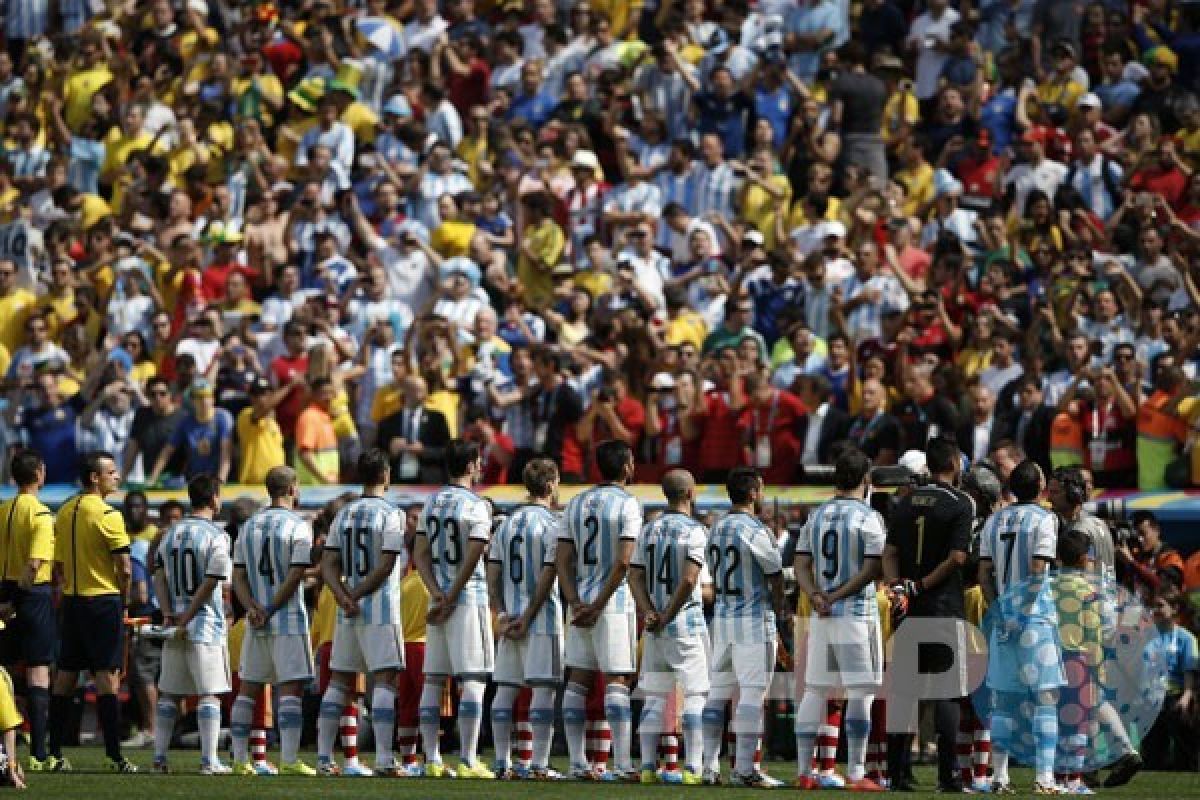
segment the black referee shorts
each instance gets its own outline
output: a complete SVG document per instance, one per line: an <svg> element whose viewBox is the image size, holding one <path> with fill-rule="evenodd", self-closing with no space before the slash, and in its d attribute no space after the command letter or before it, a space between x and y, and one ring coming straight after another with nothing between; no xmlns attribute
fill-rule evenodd
<svg viewBox="0 0 1200 800"><path fill-rule="evenodd" d="M0 662L6 666L21 664L28 666L46 666L54 663L58 644L58 627L52 601L52 590L50 584L36 585L27 591L19 589L15 582L5 582L2 595L14 606L15 616L0 635Z"/></svg>
<svg viewBox="0 0 1200 800"><path fill-rule="evenodd" d="M124 633L123 604L120 596L115 594L90 597L67 596L63 599L62 614L61 650L58 665L60 669L73 672L84 671L92 672L118 670L122 667L124 651Z"/></svg>

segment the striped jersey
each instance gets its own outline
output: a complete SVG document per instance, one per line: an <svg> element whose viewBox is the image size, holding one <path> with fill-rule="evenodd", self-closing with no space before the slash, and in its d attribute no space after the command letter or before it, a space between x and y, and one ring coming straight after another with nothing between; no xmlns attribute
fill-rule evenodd
<svg viewBox="0 0 1200 800"><path fill-rule="evenodd" d="M540 573L544 565L553 565L557 547L556 533L559 525L558 515L544 506L532 504L515 509L503 522L492 541L487 560L499 566L504 608L510 618L524 614L533 598ZM562 616L558 590L556 582L546 601L530 623L529 633L559 635L562 631Z"/></svg>
<svg viewBox="0 0 1200 800"><path fill-rule="evenodd" d="M560 522L557 536L558 540L572 542L575 548L575 571L576 589L582 603L591 603L598 597L617 561L621 541L636 541L641 530L643 518L641 507L637 500L622 487L611 484L601 484L584 491L569 501ZM605 613L625 613L633 608L627 582L623 582L610 598Z"/></svg>
<svg viewBox="0 0 1200 800"><path fill-rule="evenodd" d="M416 535L428 537L433 571L439 589L444 592L449 590L457 578L470 540L483 541L486 545L491 537L491 513L488 504L473 492L461 486L446 485L427 500L418 521ZM479 559L458 600L460 606L488 606L485 560Z"/></svg>
<svg viewBox="0 0 1200 800"><path fill-rule="evenodd" d="M164 571L169 596L159 600L174 615L181 615L189 608L196 593L207 578L212 577L223 583L230 578L232 570L229 539L225 531L209 520L189 515L171 527L163 536L154 559L155 568ZM187 626L187 637L190 642L205 644L219 644L225 640L227 633L224 610L223 592L219 584Z"/></svg>
<svg viewBox="0 0 1200 800"><path fill-rule="evenodd" d="M704 569L708 531L702 524L682 513L669 511L645 526L633 554L632 565L645 571L646 585L655 609L661 611L669 605L688 562ZM699 579L692 595L662 632L671 636L682 637L704 634L706 629L703 613Z"/></svg>
<svg viewBox="0 0 1200 800"><path fill-rule="evenodd" d="M836 497L820 505L810 514L797 539L796 552L811 555L816 584L820 591L829 593L851 580L862 570L867 558L881 558L886 540L885 526L880 515L859 499ZM833 605L830 615L878 619L878 610L875 582L870 582L854 595L843 599Z"/></svg>
<svg viewBox="0 0 1200 800"><path fill-rule="evenodd" d="M343 582L350 590L360 585L375 569L385 554L396 553L396 561L390 574L372 593L359 599L360 614L347 620L342 609L338 608L338 621L361 625L386 625L399 624L401 620L401 604L400 581L407 569L407 559L404 546L405 515L388 501L377 496L364 496L347 504L336 515L326 538L325 549L340 553Z"/></svg>
<svg viewBox="0 0 1200 800"><path fill-rule="evenodd" d="M1053 512L1035 504L1023 503L1004 508L989 517L980 535L980 558L991 560L993 564L996 595L1004 595L1009 588L1027 580L1032 573L1033 559L1038 558L1051 562L1056 555L1057 541L1057 517Z"/></svg>
<svg viewBox="0 0 1200 800"><path fill-rule="evenodd" d="M706 561L713 580L716 599L713 622L713 638L730 642L751 644L774 640L775 635L775 620L768 579L782 572L782 555L773 534L757 517L743 512L732 512L720 520L714 527L707 546Z"/></svg>
<svg viewBox="0 0 1200 800"><path fill-rule="evenodd" d="M312 532L308 523L291 510L279 507L269 507L252 516L242 527L234 547L233 565L245 568L253 599L265 607L271 603L275 593L293 566L307 566L311 565ZM271 634L308 635L309 626L307 611L303 601L303 591L298 590L270 617L264 631Z"/></svg>

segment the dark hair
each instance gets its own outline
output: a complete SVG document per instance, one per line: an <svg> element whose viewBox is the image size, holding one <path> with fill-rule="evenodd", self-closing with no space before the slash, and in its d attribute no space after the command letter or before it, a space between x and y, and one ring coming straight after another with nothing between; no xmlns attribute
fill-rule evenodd
<svg viewBox="0 0 1200 800"><path fill-rule="evenodd" d="M615 481L622 478L625 465L632 459L632 450L629 444L623 440L614 439L600 443L596 449L596 459L597 467L602 479L606 481Z"/></svg>
<svg viewBox="0 0 1200 800"><path fill-rule="evenodd" d="M1016 466L1009 475L1008 487L1019 503L1028 503L1036 500L1042 489L1042 473L1037 463L1029 459L1025 459Z"/></svg>
<svg viewBox="0 0 1200 800"><path fill-rule="evenodd" d="M192 478L188 483L188 491L189 501L193 510L210 507L219 496L220 488L220 482L214 475L207 473L201 473Z"/></svg>
<svg viewBox="0 0 1200 800"><path fill-rule="evenodd" d="M265 484L269 497L273 500L283 497L296 486L298 479L296 471L290 467L281 465L273 468L267 473Z"/></svg>
<svg viewBox="0 0 1200 800"><path fill-rule="evenodd" d="M751 467L741 466L731 470L726 479L726 489L732 504L739 505L744 505L750 502L752 494L762 486L762 478L757 469Z"/></svg>
<svg viewBox="0 0 1200 800"><path fill-rule="evenodd" d="M390 471L390 462L387 454L379 448L373 447L363 451L357 460L357 468L359 480L366 486L378 486L386 482Z"/></svg>
<svg viewBox="0 0 1200 800"><path fill-rule="evenodd" d="M871 468L871 461L869 457L856 447L849 447L839 455L835 462L834 469L834 488L843 491L854 489L862 485L869 475Z"/></svg>
<svg viewBox="0 0 1200 800"><path fill-rule="evenodd" d="M113 455L106 451L96 450L84 454L80 460L79 478L82 485L86 488L92 484L92 476L100 472L100 463L104 460L114 460Z"/></svg>
<svg viewBox="0 0 1200 800"><path fill-rule="evenodd" d="M522 474L522 482L532 498L547 498L551 493L551 485L559 476L558 468L553 460L546 458L534 458L525 465Z"/></svg>
<svg viewBox="0 0 1200 800"><path fill-rule="evenodd" d="M1072 567L1079 566L1081 561L1085 558L1089 551L1091 542L1089 537L1083 531L1076 529L1068 529L1060 532L1058 536L1056 557L1062 567Z"/></svg>
<svg viewBox="0 0 1200 800"><path fill-rule="evenodd" d="M467 474L471 465L480 458L480 450L477 443L461 439L453 439L446 447L444 459L445 468L450 478L458 478Z"/></svg>
<svg viewBox="0 0 1200 800"><path fill-rule="evenodd" d="M928 442L926 449L926 461L930 474L937 475L952 472L961 461L961 453L958 444L954 441L945 437L935 437Z"/></svg>
<svg viewBox="0 0 1200 800"><path fill-rule="evenodd" d="M185 508L178 500L172 499L168 499L158 506L158 510L160 519L166 516L168 512L179 511L181 514L185 512Z"/></svg>
<svg viewBox="0 0 1200 800"><path fill-rule="evenodd" d="M18 487L33 485L37 480L37 472L44 464L42 457L36 452L30 449L21 449L14 454L10 463L10 471L13 479Z"/></svg>

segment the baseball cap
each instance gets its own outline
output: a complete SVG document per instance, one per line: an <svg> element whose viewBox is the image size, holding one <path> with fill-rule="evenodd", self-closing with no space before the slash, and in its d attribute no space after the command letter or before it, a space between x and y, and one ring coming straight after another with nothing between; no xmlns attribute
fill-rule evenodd
<svg viewBox="0 0 1200 800"><path fill-rule="evenodd" d="M384 105L382 111L386 114L390 114L402 117L412 117L412 110L409 102L405 96L401 94L397 94L390 97Z"/></svg>
<svg viewBox="0 0 1200 800"><path fill-rule="evenodd" d="M267 393L272 390L272 386L269 380L265 377L259 376L252 381L248 391L252 395L259 395Z"/></svg>
<svg viewBox="0 0 1200 800"><path fill-rule="evenodd" d="M907 450L898 461L898 465L907 469L915 475L924 474L928 473L927 459L925 453L919 450Z"/></svg>
<svg viewBox="0 0 1200 800"><path fill-rule="evenodd" d="M599 162L595 153L589 150L577 150L573 156L571 164L572 168L577 168L595 170L599 168Z"/></svg>
<svg viewBox="0 0 1200 800"><path fill-rule="evenodd" d="M1077 103L1077 108L1091 108L1102 109L1103 105L1101 100L1098 95L1093 92L1089 92L1081 97Z"/></svg>
<svg viewBox="0 0 1200 800"><path fill-rule="evenodd" d="M659 372L653 376L651 383L651 388L656 389L670 389L675 388L676 382L674 376L667 372Z"/></svg>
<svg viewBox="0 0 1200 800"><path fill-rule="evenodd" d="M201 379L194 382L191 386L189 392L190 396L214 396L214 388L210 382L204 379Z"/></svg>

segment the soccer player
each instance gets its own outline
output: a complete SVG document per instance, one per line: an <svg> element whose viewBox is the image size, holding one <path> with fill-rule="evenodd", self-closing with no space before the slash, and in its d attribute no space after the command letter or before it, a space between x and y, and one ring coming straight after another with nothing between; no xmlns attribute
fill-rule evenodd
<svg viewBox="0 0 1200 800"><path fill-rule="evenodd" d="M943 619L957 631L954 661L958 666L959 698L966 696L966 631L962 566L968 561L974 517L974 502L957 488L963 461L957 443L945 438L933 438L926 447L926 461L932 480L900 498L890 516L883 565L884 579L890 588L892 602L907 607L908 616ZM946 698L934 702L937 737L939 790L962 794L963 787L956 771L956 752L961 700ZM889 741L889 773L894 777L896 790L910 790L912 735L899 733ZM939 652L937 659L922 665L923 669L941 674L951 667Z"/></svg>
<svg viewBox="0 0 1200 800"><path fill-rule="evenodd" d="M336 599L339 610L330 663L332 675L321 702L318 724L318 772L323 775L372 776L372 770L356 763L348 764L343 772L333 761L332 752L343 712L354 691L355 675L368 671L373 679L371 717L376 749L376 772L390 776L406 774L394 761L393 752L397 671L404 669L404 647L401 623L399 581L406 568L404 513L383 498L390 486L390 464L387 454L373 447L360 454L357 471L363 483L363 496L347 504L337 514L330 527L321 564L323 578Z"/></svg>
<svg viewBox="0 0 1200 800"><path fill-rule="evenodd" d="M551 459L537 458L526 464L521 477L529 495L527 504L515 509L500 526L489 548L487 571L489 589L497 616L496 694L492 706L492 726L496 752L495 774L500 777L532 777L539 780L561 780L565 777L551 769L548 762L552 741L556 689L563 676L563 630L555 564L559 518L551 509L556 504L560 478L556 464ZM521 687L533 688L529 714L533 735L533 759L529 775L511 766L514 708Z"/></svg>
<svg viewBox="0 0 1200 800"><path fill-rule="evenodd" d="M234 547L233 585L238 599L247 610L248 628L242 644L239 693L233 705L230 722L236 775L270 774L265 761L261 767L251 763L247 755L256 699L266 683L278 688L278 725L281 743L281 774L316 775L316 771L298 758L302 724L302 689L314 676L308 615L300 589L305 572L312 562L312 532L308 523L295 512L299 500L297 474L293 468L281 466L270 469L265 485L271 505L253 515L242 527Z"/></svg>
<svg viewBox="0 0 1200 800"><path fill-rule="evenodd" d="M221 719L220 696L231 691L227 645L227 633L221 584L232 576L229 536L213 522L221 507L219 482L210 474L201 474L189 480L188 491L192 513L166 531L154 556L154 583L165 626L179 628L175 637L164 642L154 737L154 770L169 772L167 754L179 712L180 701L194 695L199 696L196 714L201 746L201 775L228 775L232 770L218 760L217 751Z"/></svg>
<svg viewBox="0 0 1200 800"><path fill-rule="evenodd" d="M427 500L418 522L414 563L430 594L426 636L425 679L419 708L420 732L426 757L425 776L493 779L496 775L478 760L477 753L486 683L494 668L494 648L484 558L491 536L491 512L487 502L472 491L483 469L479 445L456 438L445 449L445 466L451 482ZM441 697L446 678L452 675L460 681L461 691L458 713L462 763L456 773L443 766L439 746Z"/></svg>
<svg viewBox="0 0 1200 800"><path fill-rule="evenodd" d="M726 707L736 691L740 694L732 725L736 737L735 766L731 782L735 785L763 788L779 788L783 783L759 770L753 759L763 726L763 706L774 668L777 647L776 616L786 625L792 615L784 600L782 556L773 533L755 516L764 496L761 475L753 468L739 467L731 470L725 483L732 510L713 527L706 554L707 567L713 579L716 597L713 620L710 689L702 714L704 749L703 783L713 785L720 783L719 763Z"/></svg>
<svg viewBox="0 0 1200 800"><path fill-rule="evenodd" d="M680 685L684 694L682 719L687 768L682 773L672 770L663 773L664 782L694 785L702 783L703 761L703 736L702 715L708 691L708 639L701 598L700 579L704 566L708 529L694 519L695 480L687 470L675 469L663 476L662 487L668 506L667 511L645 527L633 553L630 588L645 622L639 687L647 694L639 725L642 759L641 783L657 783L655 756L664 727L668 696Z"/></svg>
<svg viewBox="0 0 1200 800"><path fill-rule="evenodd" d="M30 755L26 765L30 772L42 771L47 765L46 734L49 704L50 669L58 643L56 615L52 603L52 577L55 547L53 514L38 498L38 492L44 484L46 471L44 461L33 450L20 450L11 459L10 472L17 487L17 495L0 505L0 555L3 559L3 584L0 588L0 602L9 606L13 615L3 635L3 662L10 666L19 661L25 664L27 714L30 728Z"/></svg>
<svg viewBox="0 0 1200 800"><path fill-rule="evenodd" d="M55 521L55 567L63 591L61 645L49 713L49 770L70 772L71 766L61 753L64 735L80 671L92 671L97 692L96 706L105 746L107 770L120 773L133 773L138 769L121 754L118 691L124 648L124 599L128 594L132 571L129 542L122 514L103 500L119 486L120 476L112 454L98 450L84 455L80 470L81 492L67 501L58 511Z"/></svg>
<svg viewBox="0 0 1200 800"><path fill-rule="evenodd" d="M596 447L596 463L604 482L581 493L568 503L558 529L556 562L563 598L569 609L566 648L567 681L562 710L573 779L636 780L631 753L632 721L629 686L636 670L635 649L636 628L635 607L627 585L627 575L643 518L640 504L624 489L633 477L634 463L631 447L622 440L608 440ZM597 773L586 764L585 735L587 691L595 671L602 671L607 679L604 710L613 735L615 772Z"/></svg>
<svg viewBox="0 0 1200 800"><path fill-rule="evenodd" d="M991 719L993 755L993 793L1012 793L1008 771L1009 749L1017 730L1014 712L1033 698L1032 732L1035 739L1035 794L1056 794L1060 791L1055 783L1054 770L1058 733L1057 691L1066 682L1061 658L1044 661L1043 653L1056 651L1056 614L1046 575L1055 557L1057 545L1057 515L1037 504L1047 485L1039 465L1027 459L1016 466L1010 474L1008 487L1016 502L991 516L980 534L979 582L988 605L996 607L996 618L989 639L987 686L993 693L994 703Z"/></svg>
<svg viewBox="0 0 1200 800"><path fill-rule="evenodd" d="M810 775L813 751L830 692L844 688L847 700L844 724L847 743L847 789L854 791L885 791L880 785L865 776L865 762L873 698L883 681L883 655L875 581L882 575L881 559L886 537L883 519L865 502L870 490L870 459L860 451L850 447L837 458L834 468L834 497L819 506L809 516L797 539L795 569L798 587L809 597L814 614L810 617L805 679L806 688L795 715L798 773L794 786L801 789L836 788L844 781L837 775Z"/></svg>

